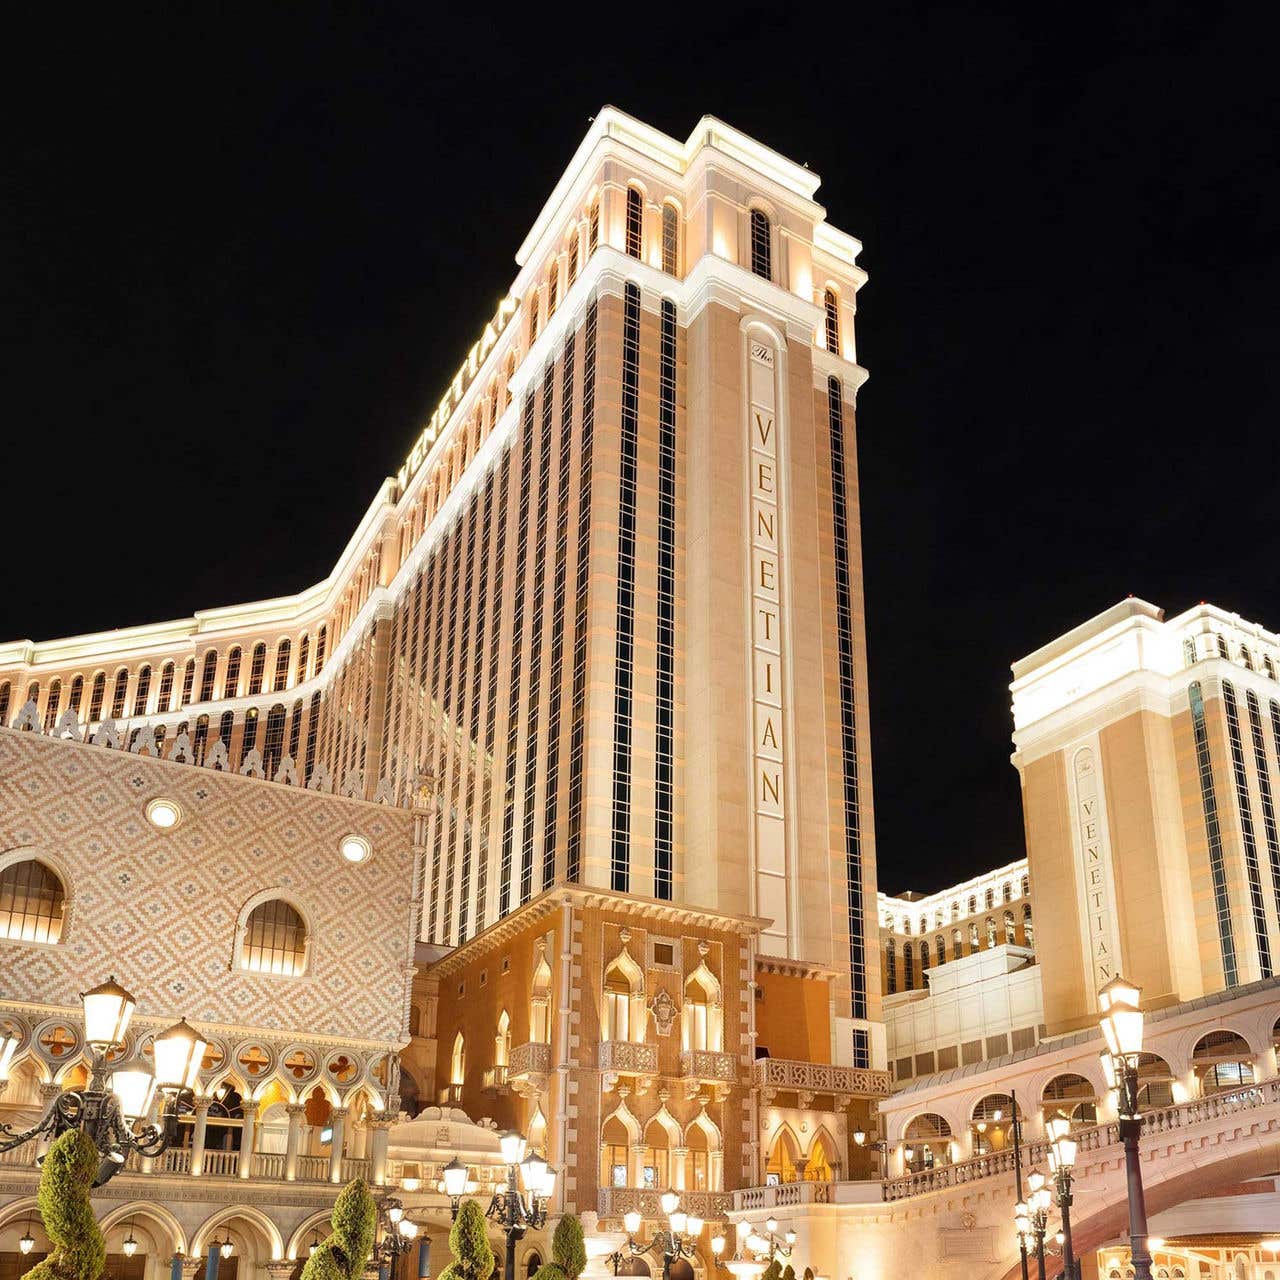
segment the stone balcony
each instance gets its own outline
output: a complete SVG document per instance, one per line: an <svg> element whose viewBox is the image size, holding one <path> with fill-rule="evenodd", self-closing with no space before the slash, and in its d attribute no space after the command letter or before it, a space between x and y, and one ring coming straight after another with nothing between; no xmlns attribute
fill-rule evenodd
<svg viewBox="0 0 1280 1280"><path fill-rule="evenodd" d="M696 1096L706 1086L710 1086L722 1096L738 1080L738 1063L735 1055L707 1050L684 1050L680 1056L680 1073L688 1096Z"/></svg>
<svg viewBox="0 0 1280 1280"><path fill-rule="evenodd" d="M760 1058L753 1065L753 1080L767 1102L777 1091L792 1091L800 1095L800 1106L809 1107L817 1096L831 1097L833 1108L840 1108L848 1099L886 1097L891 1093L889 1072L829 1064L774 1058Z"/></svg>
<svg viewBox="0 0 1280 1280"><path fill-rule="evenodd" d="M551 1045L543 1042L528 1042L512 1048L505 1072L506 1083L517 1093L523 1096L535 1097L545 1090L552 1067Z"/></svg>
<svg viewBox="0 0 1280 1280"><path fill-rule="evenodd" d="M627 1188L600 1188L598 1192L597 1209L600 1218L620 1221L625 1214L634 1210L640 1212L645 1220L665 1223L666 1217L661 1211L659 1201L662 1191ZM681 1208L689 1214L701 1217L707 1221L723 1220L734 1206L734 1194L730 1192L718 1192L678 1189Z"/></svg>
<svg viewBox="0 0 1280 1280"><path fill-rule="evenodd" d="M612 1088L620 1076L637 1076L642 1083L639 1092L644 1092L658 1073L658 1054L657 1045L618 1040L601 1042L598 1047L598 1062L606 1088Z"/></svg>

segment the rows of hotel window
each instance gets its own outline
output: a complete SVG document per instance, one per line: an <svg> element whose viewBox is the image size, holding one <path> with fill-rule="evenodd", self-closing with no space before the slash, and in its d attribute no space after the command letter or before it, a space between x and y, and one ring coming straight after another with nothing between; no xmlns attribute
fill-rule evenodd
<svg viewBox="0 0 1280 1280"><path fill-rule="evenodd" d="M1239 820L1248 902L1244 918L1252 924L1260 978L1270 978L1275 972L1268 929L1267 902L1263 884L1248 767L1252 757L1275 906L1275 918L1280 922L1280 837L1266 736L1269 725L1273 758L1280 766L1280 701L1270 699L1265 722L1259 698L1251 688L1245 691L1250 751L1245 750L1238 699L1232 682L1222 681L1222 695L1234 796ZM1195 680L1189 687L1189 704L1213 890L1216 919L1225 986L1239 985L1241 974L1235 933L1236 917L1229 898L1225 856L1211 748L1201 683Z"/></svg>
<svg viewBox="0 0 1280 1280"><path fill-rule="evenodd" d="M926 985L926 973L929 968L943 965L948 960L947 941L943 934L938 934L931 943L927 937L916 944L902 942L902 990L912 990ZM985 949L993 948L1001 943L1034 947L1034 930L1030 902L1022 907L1022 937L1019 941L1017 923L1013 910L1006 910L1003 915L1003 938L995 917L985 919ZM956 960L984 949L978 921L974 920L968 924L968 950L966 954L964 932L958 927L951 931L951 959ZM891 936L885 942L885 975L887 994L894 994L899 990L897 940Z"/></svg>
<svg viewBox="0 0 1280 1280"><path fill-rule="evenodd" d="M50 681L44 693L43 724L48 733L68 710L84 723L97 724L107 713L113 720L171 713L194 702L205 703L286 690L320 673L326 658L327 626L322 625L317 632L313 655L310 633L302 633L294 662L292 638L285 637L276 644L274 663L268 664L268 644L262 641L253 646L242 689L243 647L236 645L226 651L221 682L216 678L221 655L217 649L209 649L198 662L193 656L184 662L179 680L177 664L171 660L160 665L158 680L153 680L154 665L146 662L135 670L120 665L109 682L107 672L101 669L90 678L87 704L85 699L85 675L78 673L66 682L58 676ZM0 722L7 723L17 709L12 696L12 681L0 681ZM26 688L24 701L40 706L41 682L32 680ZM156 687L155 700L151 700L153 682ZM196 682L197 668L199 672L198 698ZM63 701L64 682L68 693Z"/></svg>
<svg viewBox="0 0 1280 1280"><path fill-rule="evenodd" d="M961 920L963 916L975 916L980 914L979 895L975 893L968 895L967 910L962 911L963 898L950 901L949 920L953 923ZM991 911L996 907L997 892L995 885L989 885L982 896L982 910ZM1003 904L1011 903L1015 897L1014 881L1008 879L1000 885L1000 899ZM911 917L903 914L897 931L908 936L913 933ZM1017 897L1029 898L1029 876L1024 874L1020 879ZM928 914L921 914L918 920L918 933L925 934L930 928ZM940 907L934 910L934 930L944 925L944 911ZM882 923L885 928L893 928L892 917L886 916Z"/></svg>
<svg viewBox="0 0 1280 1280"><path fill-rule="evenodd" d="M1259 644L1252 649L1243 642L1229 642L1226 636L1215 631L1204 641L1209 647L1206 653L1200 655L1195 637L1184 637L1183 642L1183 658L1187 667L1194 665L1204 657L1215 657L1237 662L1247 670L1265 675L1272 680L1278 680L1277 671L1280 666L1280 658L1274 655Z"/></svg>
<svg viewBox="0 0 1280 1280"><path fill-rule="evenodd" d="M21 857L0 870L0 940L54 944L62 941L67 892L61 878L48 864L36 857ZM301 912L292 904L280 898L269 898L254 905L239 921L232 942L235 966L246 971L296 977L306 972L308 955L308 930Z"/></svg>

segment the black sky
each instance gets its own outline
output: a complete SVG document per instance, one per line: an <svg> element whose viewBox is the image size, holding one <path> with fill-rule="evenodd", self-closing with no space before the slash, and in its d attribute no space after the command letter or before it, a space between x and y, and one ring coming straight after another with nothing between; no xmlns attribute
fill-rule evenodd
<svg viewBox="0 0 1280 1280"><path fill-rule="evenodd" d="M543 9L516 26L497 5L348 8L208 9L178 26L167 8L89 29L71 10L47 10L50 26L8 25L0 266L9 582L0 604L0 636L44 638L175 617L199 608L292 592L324 576L514 274L513 254L596 110L609 101L682 138L702 113L714 113L819 172L831 221L864 241L858 354L872 374L858 404L881 887L931 889L1023 853L1017 779L1009 763L1008 663L1131 591L1175 612L1203 598L1280 628L1275 529L1280 275L1276 72L1261 7L1081 6L822 6L719 9L623 5Z"/></svg>

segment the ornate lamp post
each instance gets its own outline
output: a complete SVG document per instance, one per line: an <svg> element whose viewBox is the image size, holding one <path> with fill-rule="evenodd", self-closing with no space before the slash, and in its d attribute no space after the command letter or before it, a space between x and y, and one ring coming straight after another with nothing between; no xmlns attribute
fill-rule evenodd
<svg viewBox="0 0 1280 1280"><path fill-rule="evenodd" d="M529 1230L541 1228L547 1220L549 1203L554 1193L557 1172L537 1153L526 1153L527 1140L515 1130L508 1130L500 1140L502 1159L507 1168L506 1184L496 1190L485 1215L505 1232L504 1280L515 1280L515 1245ZM444 1171L446 1194L450 1194L453 1216L456 1217L462 1194L467 1190L465 1165L459 1178L456 1158ZM523 1195L519 1188L521 1180L526 1188Z"/></svg>
<svg viewBox="0 0 1280 1280"><path fill-rule="evenodd" d="M384 1197L377 1203L378 1219L380 1238L375 1246L374 1255L378 1264L379 1280L389 1280L398 1259L412 1247L412 1243L419 1233L419 1227L406 1217L404 1207L397 1197Z"/></svg>
<svg viewBox="0 0 1280 1280"><path fill-rule="evenodd" d="M79 1129L93 1141L102 1158L94 1186L101 1186L123 1167L130 1150L148 1158L158 1156L176 1140L180 1112L191 1107L194 1088L207 1043L184 1019L154 1039L154 1074L142 1061L110 1066L109 1056L122 1045L136 1002L129 992L111 979L83 995L85 1041L91 1053L90 1083L86 1089L66 1091L55 1098L35 1126L18 1134L8 1125L0 1125L0 1152L10 1150L45 1134L52 1140L70 1130ZM134 1128L147 1115L157 1087L164 1098L160 1124Z"/></svg>
<svg viewBox="0 0 1280 1280"><path fill-rule="evenodd" d="M1059 1112L1048 1122L1046 1129L1050 1142L1050 1162L1054 1176L1056 1199L1062 1222L1062 1244L1064 1268L1067 1280L1074 1280L1077 1271L1072 1246L1070 1214L1072 1173L1076 1159L1077 1143L1071 1134L1070 1118Z"/></svg>
<svg viewBox="0 0 1280 1280"><path fill-rule="evenodd" d="M726 1246L726 1237L721 1231L711 1238L711 1247L716 1268L729 1271L738 1280L756 1280L764 1270L765 1264L757 1258L743 1257L739 1249L735 1249L733 1256L726 1261L721 1258ZM737 1236L741 1239L750 1233L751 1227L747 1221L738 1221L737 1226Z"/></svg>
<svg viewBox="0 0 1280 1280"><path fill-rule="evenodd" d="M1045 1265L1044 1239L1047 1227L1049 1209L1052 1202L1051 1194L1046 1186L1044 1175L1037 1170L1033 1170L1027 1177L1031 1193L1027 1201L1019 1203L1015 1208L1015 1222L1018 1233L1025 1240L1027 1236L1033 1237L1037 1262L1039 1280L1046 1280Z"/></svg>
<svg viewBox="0 0 1280 1280"><path fill-rule="evenodd" d="M642 1225L642 1215L637 1210L624 1214L624 1225L628 1238L625 1246L630 1257L640 1257L650 1252L662 1257L662 1280L670 1280L670 1268L676 1260L695 1256L699 1237L704 1225L702 1218L681 1211L678 1194L670 1190L660 1196L660 1208L669 1220L667 1229L657 1231L649 1241L642 1243L635 1238ZM620 1249L610 1256L616 1277L624 1257Z"/></svg>
<svg viewBox="0 0 1280 1280"><path fill-rule="evenodd" d="M1124 1144L1130 1224L1131 1257L1136 1280L1151 1280L1152 1275L1139 1144L1142 1123L1138 1105L1138 1063L1142 1045L1144 1016L1139 1006L1141 988L1118 976L1099 990L1100 1024L1107 1047L1101 1059L1108 1084L1116 1092L1120 1135Z"/></svg>
<svg viewBox="0 0 1280 1280"><path fill-rule="evenodd" d="M770 1217L765 1224L766 1235L755 1234L747 1236L746 1245L759 1256L767 1255L770 1263L777 1257L789 1259L797 1237L794 1230L788 1229L781 1238L785 1243L781 1243L777 1234L779 1224L775 1218Z"/></svg>

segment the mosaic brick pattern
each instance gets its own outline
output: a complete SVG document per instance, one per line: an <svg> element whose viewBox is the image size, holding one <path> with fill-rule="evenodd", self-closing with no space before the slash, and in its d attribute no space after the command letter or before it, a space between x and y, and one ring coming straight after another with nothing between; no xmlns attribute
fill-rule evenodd
<svg viewBox="0 0 1280 1280"><path fill-rule="evenodd" d="M413 895L412 815L405 811L27 733L0 728L0 862L17 849L31 848L64 877L68 901L62 941L56 945L0 940L0 998L75 1008L87 982L111 972L137 996L139 1017L182 1014L197 1023L399 1043L406 1035L416 916ZM304 912L312 935L307 970L297 978L231 971L237 922L247 901L273 888ZM185 814L181 823L169 832L156 831L145 818L145 803L159 795L178 801ZM350 864L339 853L339 840L350 831L368 838L374 853L365 863Z"/></svg>

